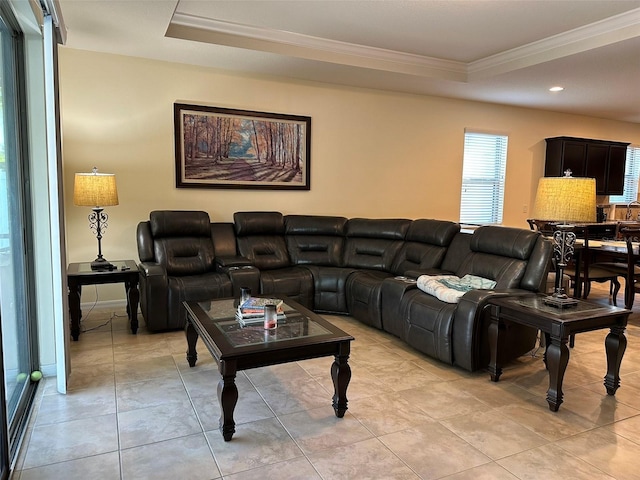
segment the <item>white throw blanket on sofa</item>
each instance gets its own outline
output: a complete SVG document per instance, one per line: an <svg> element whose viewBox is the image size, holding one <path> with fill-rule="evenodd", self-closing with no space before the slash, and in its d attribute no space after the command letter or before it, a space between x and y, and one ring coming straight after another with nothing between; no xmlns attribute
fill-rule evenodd
<svg viewBox="0 0 640 480"><path fill-rule="evenodd" d="M467 291L477 289L491 289L495 287L496 282L482 277L468 274L461 278L453 275L421 275L417 280L417 287L426 293L431 295L447 303L458 303L460 297L464 295Z"/></svg>

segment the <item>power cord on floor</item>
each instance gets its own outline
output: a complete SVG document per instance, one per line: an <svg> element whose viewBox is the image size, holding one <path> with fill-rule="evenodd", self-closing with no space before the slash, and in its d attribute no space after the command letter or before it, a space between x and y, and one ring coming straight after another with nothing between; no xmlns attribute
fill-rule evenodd
<svg viewBox="0 0 640 480"><path fill-rule="evenodd" d="M83 322L87 320L92 312L96 306L98 301L98 292L97 285L94 285L95 291L95 300L93 304L90 308L86 315L82 315L80 319L81 332L84 332L93 330L99 327L95 327L90 329L84 329L83 326Z"/></svg>
<svg viewBox="0 0 640 480"><path fill-rule="evenodd" d="M87 320L92 312L96 306L98 302L98 290L97 285L94 285L95 291L95 300L86 315L83 315L80 320L81 328L81 333L89 332L103 327L111 323L114 318L127 317L127 315L119 315L113 312L108 320L101 324L90 328L83 328L83 322Z"/></svg>
<svg viewBox="0 0 640 480"><path fill-rule="evenodd" d="M536 339L536 345L530 352L530 356L534 358L537 358L539 350L543 347L542 342L543 340L542 333L539 329L538 332Z"/></svg>

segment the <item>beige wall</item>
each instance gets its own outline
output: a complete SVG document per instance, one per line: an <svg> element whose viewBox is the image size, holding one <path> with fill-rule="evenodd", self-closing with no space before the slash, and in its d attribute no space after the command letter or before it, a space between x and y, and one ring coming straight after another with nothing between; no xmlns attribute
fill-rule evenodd
<svg viewBox="0 0 640 480"><path fill-rule="evenodd" d="M97 243L85 219L91 209L72 205L73 173L90 171L93 166L117 176L120 205L105 209L111 218L103 240L103 254L110 260L129 258L138 260L135 239L135 226L155 209L200 209L208 212L213 221L231 221L233 212L248 210L277 210L286 214L297 213L376 217L435 218L458 221L464 128L508 134L509 140L504 225L527 228L525 207L531 209L538 178L544 173L544 137L566 135L640 143L640 125L482 103L233 74L212 69L61 48L60 76L68 262L88 261L96 257ZM312 116L311 157L311 191L305 192L197 189L175 189L173 106L175 102ZM124 298L121 287L101 286L99 301ZM82 301L92 301L92 292L86 292Z"/></svg>

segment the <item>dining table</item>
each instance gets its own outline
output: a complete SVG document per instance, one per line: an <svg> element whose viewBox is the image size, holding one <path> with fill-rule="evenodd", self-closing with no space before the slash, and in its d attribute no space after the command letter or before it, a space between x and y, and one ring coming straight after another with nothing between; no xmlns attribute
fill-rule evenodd
<svg viewBox="0 0 640 480"><path fill-rule="evenodd" d="M637 242L632 242L632 251L629 256L626 240L590 240L586 235L584 238L576 240L574 247L574 256L576 280L574 284L574 298L586 298L586 290L583 286L583 278L588 278L589 266L595 263L606 262L614 262L630 265L624 276L625 282L625 308L631 309L634 303L635 287L635 278L634 267L640 260L640 244ZM581 275L581 271L584 271L584 275Z"/></svg>

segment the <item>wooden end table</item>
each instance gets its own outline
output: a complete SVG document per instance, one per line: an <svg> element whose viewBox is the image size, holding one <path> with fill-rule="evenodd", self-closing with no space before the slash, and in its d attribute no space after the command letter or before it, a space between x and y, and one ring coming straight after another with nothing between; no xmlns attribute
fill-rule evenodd
<svg viewBox="0 0 640 480"><path fill-rule="evenodd" d="M609 395L614 395L620 384L620 366L628 342L624 334L630 310L580 300L576 306L561 308L546 305L543 300L546 296L541 294L532 296L495 298L489 301L491 320L488 333L491 351L491 360L489 366L492 381L497 382L502 374L501 355L503 347L505 323L509 322L529 326L544 332L546 349L544 355L544 362L549 374L549 387L547 393L547 399L550 411L557 411L563 401L562 383L569 359L569 349L567 345L569 338L578 333L608 328L610 330L605 339L605 347L607 362L607 372L604 378L604 385Z"/></svg>
<svg viewBox="0 0 640 480"><path fill-rule="evenodd" d="M235 383L236 371L326 356L334 356L331 372L334 388L332 405L338 418L342 418L347 410L347 388L352 374L348 362L352 337L311 311L292 300L279 296L284 302L283 308L286 319L278 319L278 326L272 330L265 330L262 322L253 326L243 326L236 320L237 300L232 298L200 302L188 301L182 302L187 312L187 321L185 329L187 340L187 361L192 368L197 362L196 342L201 339L217 363L221 377L217 389L221 410L219 426L225 441L230 441L235 431L233 414L238 398L238 391Z"/></svg>
<svg viewBox="0 0 640 480"><path fill-rule="evenodd" d="M139 274L136 262L132 260L110 262L116 267L112 270L91 270L91 262L77 263L70 263L67 270L67 276L71 331L71 335L74 341L78 340L80 333L80 322L82 313L80 307L82 285L92 285L116 283L124 283L127 301L127 312L132 333L136 335L138 327L137 313L139 298L139 292L138 288Z"/></svg>

